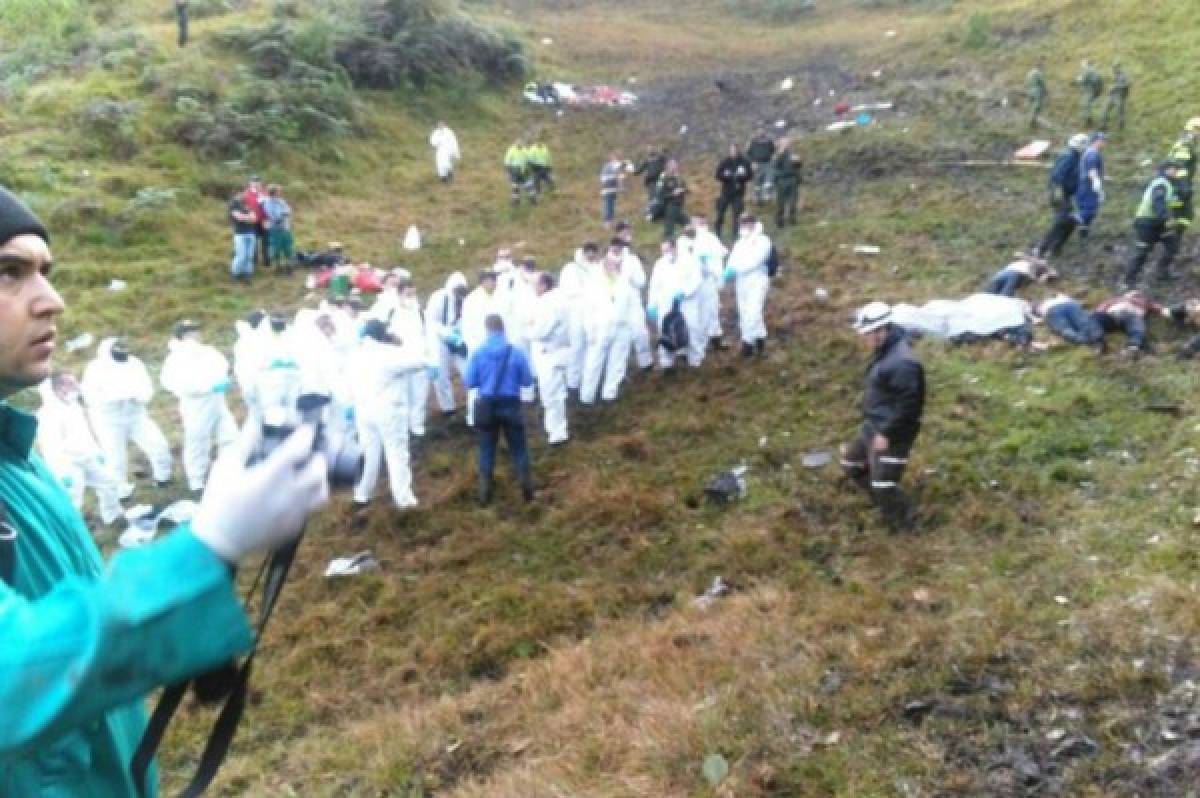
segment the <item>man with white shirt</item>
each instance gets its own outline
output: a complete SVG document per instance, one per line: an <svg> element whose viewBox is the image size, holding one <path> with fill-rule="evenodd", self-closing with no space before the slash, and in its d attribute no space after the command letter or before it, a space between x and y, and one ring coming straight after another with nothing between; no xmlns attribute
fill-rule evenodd
<svg viewBox="0 0 1200 798"><path fill-rule="evenodd" d="M454 132L448 127L444 121L439 121L430 138L430 145L434 149L435 159L435 167L438 177L444 183L452 182L456 165L461 156L458 140Z"/></svg>
<svg viewBox="0 0 1200 798"><path fill-rule="evenodd" d="M762 224L752 215L748 214L742 217L740 224L741 234L730 253L724 274L726 282L734 279L743 358L764 354L767 334L764 317L766 300L770 280L768 262L771 257L773 244L763 231Z"/></svg>
<svg viewBox="0 0 1200 798"><path fill-rule="evenodd" d="M703 280L698 260L688 251L683 251L672 241L663 241L661 247L662 255L653 267L648 296L647 317L664 333L663 323L675 307L682 313L687 326L688 338L686 349L671 351L665 345L662 337L659 346L659 365L666 370L671 370L678 358L685 357L692 368L702 365L707 345L707 338L701 326L700 307L700 293Z"/></svg>
<svg viewBox="0 0 1200 798"><path fill-rule="evenodd" d="M529 332L531 343L534 373L544 413L544 422L548 443L553 446L565 443L568 439L568 425L566 408L567 390L567 365L571 352L568 319L569 310L562 300L553 277L545 272L537 277L535 299Z"/></svg>

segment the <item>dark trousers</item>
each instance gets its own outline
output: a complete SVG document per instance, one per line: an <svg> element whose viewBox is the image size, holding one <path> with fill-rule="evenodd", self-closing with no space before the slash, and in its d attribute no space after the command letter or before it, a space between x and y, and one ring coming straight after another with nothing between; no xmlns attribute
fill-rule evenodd
<svg viewBox="0 0 1200 798"><path fill-rule="evenodd" d="M551 167L535 164L530 167L535 188L535 192L540 192L544 183L551 188L556 188L556 184L554 180Z"/></svg>
<svg viewBox="0 0 1200 798"><path fill-rule="evenodd" d="M493 399L493 419L490 425L477 425L479 445L479 475L481 500L490 500L492 489L496 452L500 434L504 435L518 480L527 497L532 490L531 467L521 403L518 398Z"/></svg>
<svg viewBox="0 0 1200 798"><path fill-rule="evenodd" d="M786 180L776 182L776 225L781 228L785 223L795 225L797 220L798 182Z"/></svg>
<svg viewBox="0 0 1200 798"><path fill-rule="evenodd" d="M188 27L189 23L188 10L186 6L176 6L178 34L177 42L179 47L185 47L188 41Z"/></svg>
<svg viewBox="0 0 1200 798"><path fill-rule="evenodd" d="M1115 315L1103 312L1096 312L1093 316L1105 333L1111 333L1120 332L1125 334L1128 340L1128 346L1141 350L1147 350L1147 331L1144 317L1134 313L1126 313Z"/></svg>
<svg viewBox="0 0 1200 798"><path fill-rule="evenodd" d="M676 227L683 227L687 225L688 221L688 217L684 210L683 205L681 201L676 200L674 201L666 201L663 206L664 237L673 241L675 236Z"/></svg>
<svg viewBox="0 0 1200 798"><path fill-rule="evenodd" d="M731 223L732 231L735 237L739 229L739 222L744 210L744 189L740 192L727 192L723 190L716 201L715 234L721 238L726 212L731 210L733 219Z"/></svg>
<svg viewBox="0 0 1200 798"><path fill-rule="evenodd" d="M1160 277L1170 277L1170 267L1180 248L1180 240L1176 229L1166 227L1165 222L1151 219L1139 219L1134 221L1134 228L1136 241L1134 255L1125 269L1124 279L1127 285L1135 285L1140 278L1143 267L1155 245L1161 243L1162 249L1157 268Z"/></svg>
<svg viewBox="0 0 1200 798"><path fill-rule="evenodd" d="M1078 223L1071 198L1064 198L1055 208L1053 221L1051 227L1036 248L1038 254L1044 257L1057 256L1074 231Z"/></svg>
<svg viewBox="0 0 1200 798"><path fill-rule="evenodd" d="M602 202L603 220L606 225L614 221L617 197L616 192L602 194Z"/></svg>
<svg viewBox="0 0 1200 798"><path fill-rule="evenodd" d="M985 293L994 294L1009 297L1014 297L1019 289L1029 278L1022 273L1005 268L996 273L990 280L985 288Z"/></svg>
<svg viewBox="0 0 1200 798"><path fill-rule="evenodd" d="M1052 307L1046 314L1045 323L1049 329L1070 343L1086 346L1094 346L1103 341L1104 330L1095 314L1089 312L1077 303L1069 302Z"/></svg>
<svg viewBox="0 0 1200 798"><path fill-rule="evenodd" d="M843 448L841 466L847 477L860 486L867 489L885 522L894 529L905 529L912 525L912 504L899 486L907 466L916 435L902 440L889 439L889 447L883 451L876 451L873 444L877 432L870 423L864 423L857 438L851 443Z"/></svg>
<svg viewBox="0 0 1200 798"><path fill-rule="evenodd" d="M260 223L256 226L256 236L257 244L256 248L257 256L256 254L257 263L260 268L265 269L269 264L268 231L264 224Z"/></svg>

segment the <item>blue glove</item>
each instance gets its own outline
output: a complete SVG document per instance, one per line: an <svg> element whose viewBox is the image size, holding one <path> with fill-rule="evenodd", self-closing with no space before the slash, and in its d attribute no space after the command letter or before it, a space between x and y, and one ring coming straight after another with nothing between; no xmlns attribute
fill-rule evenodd
<svg viewBox="0 0 1200 798"><path fill-rule="evenodd" d="M98 465L102 466L106 465L106 459L103 454L99 454L95 456L95 461Z"/></svg>
<svg viewBox="0 0 1200 798"><path fill-rule="evenodd" d="M434 365L429 365L431 366L427 366L427 372L429 380L437 380L440 375L440 370L438 366Z"/></svg>
<svg viewBox="0 0 1200 798"><path fill-rule="evenodd" d="M451 332L447 338L447 343L451 346L456 348L462 345L463 341L462 337L459 331L456 329L451 331Z"/></svg>
<svg viewBox="0 0 1200 798"><path fill-rule="evenodd" d="M678 290L673 297L673 302L676 303L682 302L684 300L685 296L684 292Z"/></svg>
<svg viewBox="0 0 1200 798"><path fill-rule="evenodd" d="M723 279L727 282L733 280L736 276L736 270L732 267L726 267L723 273Z"/></svg>
<svg viewBox="0 0 1200 798"><path fill-rule="evenodd" d="M646 314L648 319L652 322L657 322L658 318L658 310L657 306L652 305L647 308Z"/></svg>
<svg viewBox="0 0 1200 798"><path fill-rule="evenodd" d="M348 423L352 423L355 419L355 409L351 406L347 406L343 412L344 420Z"/></svg>
<svg viewBox="0 0 1200 798"><path fill-rule="evenodd" d="M215 394L226 394L232 386L230 379L224 379L213 385L211 392Z"/></svg>

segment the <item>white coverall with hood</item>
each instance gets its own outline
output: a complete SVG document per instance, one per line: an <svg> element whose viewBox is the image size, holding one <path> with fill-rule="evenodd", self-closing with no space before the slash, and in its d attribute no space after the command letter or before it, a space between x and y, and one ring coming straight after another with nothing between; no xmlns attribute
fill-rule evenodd
<svg viewBox="0 0 1200 798"><path fill-rule="evenodd" d="M568 424L566 408L567 393L567 367L571 352L568 318L569 310L557 288L547 291L534 299L530 331L533 365L538 387L538 391L544 411L544 422L548 443L552 445L565 442L568 438Z"/></svg>
<svg viewBox="0 0 1200 798"><path fill-rule="evenodd" d="M439 178L445 180L452 176L457 162L461 156L459 145L456 135L448 126L439 126L432 132L430 139L430 145L434 149L435 159L435 167Z"/></svg>
<svg viewBox="0 0 1200 798"><path fill-rule="evenodd" d="M498 315L504 319L506 330L510 327L506 293L498 287L490 293L480 286L467 295L462 305L462 336L468 349L468 357L482 347L487 340L486 319L489 315ZM468 391L466 417L467 425L474 426L474 403L479 391L473 389Z"/></svg>
<svg viewBox="0 0 1200 798"><path fill-rule="evenodd" d="M590 281L583 307L574 312L583 313L587 346L579 400L585 405L594 404L598 390L603 401L615 401L627 369L632 337L630 322L638 313L638 299L625 278L618 272L614 274L603 268Z"/></svg>
<svg viewBox="0 0 1200 798"><path fill-rule="evenodd" d="M537 298L535 282L538 272L527 272L524 268L513 269L507 284L505 305L508 309L506 319L506 336L509 342L526 356L527 361L531 361L532 357L530 328L532 323L534 305ZM521 400L527 402L532 402L535 397L535 387L521 388Z"/></svg>
<svg viewBox="0 0 1200 798"><path fill-rule="evenodd" d="M653 365L653 349L647 327L643 297L647 284L647 278L644 266L639 256L630 248L626 248L622 259L621 274L628 282L635 296L636 302L636 311L630 320L633 348L638 368L645 369Z"/></svg>
<svg viewBox="0 0 1200 798"><path fill-rule="evenodd" d="M326 335L316 323L320 312L305 308L297 312L291 335L296 344L300 374L299 395L316 395L330 398L324 418L332 436L339 439L353 434L354 427L352 419L353 397L346 371L347 362L357 346L357 340L348 339L339 332L335 323L333 336Z"/></svg>
<svg viewBox="0 0 1200 798"><path fill-rule="evenodd" d="M686 352L668 353L662 346L658 347L660 367L667 368L673 365L676 357L686 354L688 365L698 367L703 363L708 341L706 333L702 325L701 292L703 277L699 262L690 252L681 247L674 255L661 257L653 268L650 282L648 307L656 311L656 327L661 333L663 321L672 308L676 297L680 297L680 309L687 324L689 341Z"/></svg>
<svg viewBox="0 0 1200 798"><path fill-rule="evenodd" d="M198 341L173 339L168 342L169 352L163 364L159 379L163 387L178 398L183 431L183 464L190 490L199 491L204 488L211 463L214 443L222 449L237 438L237 425L226 404L225 393L230 385L228 360L217 350Z"/></svg>
<svg viewBox="0 0 1200 798"><path fill-rule="evenodd" d="M425 432L428 401L431 381L430 372L438 368L437 356L426 328L419 301L415 296L402 295L389 325L389 332L403 343L404 347L414 349L421 357L422 368L407 374L405 378L407 389L406 403L409 408L410 418L408 430L410 435L418 437L424 436Z"/></svg>
<svg viewBox="0 0 1200 798"><path fill-rule="evenodd" d="M459 271L449 276L444 286L434 291L427 301L425 312L426 327L431 339L431 347L435 347L435 363L438 373L432 384L438 405L443 413L453 412L456 408L451 369L456 370L461 378L466 374L466 358L457 356L450 352L447 343L461 336L460 324L461 316L456 297L456 291L467 288L466 277Z"/></svg>
<svg viewBox="0 0 1200 798"><path fill-rule="evenodd" d="M765 304L770 281L767 266L772 244L765 234L761 223L756 223L754 230L749 234L742 234L735 243L727 261L726 272L732 272L735 279L736 298L741 338L743 345L752 345L761 340L765 341L767 334L764 318Z"/></svg>
<svg viewBox="0 0 1200 798"><path fill-rule="evenodd" d="M233 372L241 393L246 410L246 424L261 424L261 410L255 391L255 377L258 364L261 358L261 349L267 338L268 322L264 319L256 328L244 320L238 320L235 324L236 338L233 348Z"/></svg>
<svg viewBox="0 0 1200 798"><path fill-rule="evenodd" d="M728 254L728 250L721 240L707 227L697 228L694 240L694 253L700 264L704 280L701 289L699 300L700 306L701 328L709 340L723 338L723 333L720 317L720 293L724 263Z"/></svg>
<svg viewBox="0 0 1200 798"><path fill-rule="evenodd" d="M121 516L120 492L121 488L91 430L83 407L78 398L65 400L53 390L49 381L44 381L38 388L42 403L37 413L38 425L37 436L38 444L48 468L60 480L77 510L82 507L86 487L95 491L101 522L111 524Z"/></svg>
<svg viewBox="0 0 1200 798"><path fill-rule="evenodd" d="M599 260L589 262L581 249L576 251L574 259L563 266L560 272L557 290L561 302L567 307L568 323L569 351L566 357L566 380L569 389L578 391L581 386L587 348L587 334L584 311L591 282L603 267Z"/></svg>
<svg viewBox="0 0 1200 798"><path fill-rule="evenodd" d="M275 427L292 427L299 423L297 401L301 392L302 376L296 342L291 328L278 333L268 327L257 351L258 359L250 378L263 424Z"/></svg>
<svg viewBox="0 0 1200 798"><path fill-rule="evenodd" d="M141 360L130 354L124 362L117 362L111 354L116 338L107 338L99 344L96 357L86 367L81 383L81 389L96 435L124 497L132 494L133 486L128 480L127 447L130 440L142 451L150 462L153 479L160 483L170 482L172 470L172 458L168 443L161 430L148 414L148 405L154 394L154 388L149 374Z"/></svg>
<svg viewBox="0 0 1200 798"><path fill-rule="evenodd" d="M349 374L354 390L359 441L364 453L364 468L362 476L354 491L354 501L360 504L369 502L378 480L381 461L386 461L392 498L398 508L416 507L417 499L413 493L409 454L409 426L410 418L408 376L425 368L423 348L419 345L383 343L368 337L363 340L351 359Z"/></svg>

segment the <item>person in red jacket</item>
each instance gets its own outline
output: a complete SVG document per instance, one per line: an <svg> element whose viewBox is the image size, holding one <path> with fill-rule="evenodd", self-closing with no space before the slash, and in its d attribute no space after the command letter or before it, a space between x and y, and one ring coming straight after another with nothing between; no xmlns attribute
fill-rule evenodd
<svg viewBox="0 0 1200 798"><path fill-rule="evenodd" d="M266 214L263 204L267 197L263 184L258 177L251 177L243 196L243 200L247 208L255 217L256 237L257 241L256 252L256 262L259 269L264 269L268 263Z"/></svg>

